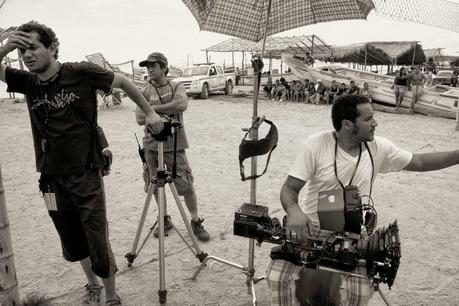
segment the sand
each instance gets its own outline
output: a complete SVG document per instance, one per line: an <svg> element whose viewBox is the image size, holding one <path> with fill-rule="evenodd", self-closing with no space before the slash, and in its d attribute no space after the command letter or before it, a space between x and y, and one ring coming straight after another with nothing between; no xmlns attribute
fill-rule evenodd
<svg viewBox="0 0 459 306"><path fill-rule="evenodd" d="M459 269L457 229L459 218L459 166L428 173L403 172L378 175L374 190L374 201L379 214L379 227L386 226L394 220L398 220L402 244L402 262L392 290L382 283L381 288L392 305L459 305ZM78 264L68 263L62 259L58 237L48 216L43 201L39 195L29 121L25 104L2 101L0 105L0 155L19 286L22 297L36 293L45 295L51 305L79 305L85 280ZM241 204L250 200L250 184L240 180L238 161L238 147L244 133L240 129L250 125L252 113L252 97L239 98L213 95L207 100L190 100L188 109L185 114L186 128L191 146L188 155L193 170L201 217L206 219L204 225L211 235L210 242L200 244L201 249L208 254L247 266L249 239L232 235L234 213ZM143 131L134 121L134 104L125 98L123 105L100 111L99 122L106 132L114 158L112 172L105 180L111 241L120 271L117 278L117 287L125 305L157 305L159 283L158 248L156 239L150 238L130 269L124 256L131 248L146 196L143 191L142 170L134 134ZM211 260L195 281L189 280L199 262L175 232L165 238L166 252L166 284L168 305L251 305L251 295L247 293L246 276L238 269ZM272 102L261 97L259 104L259 115L265 115L279 127L279 143L272 156L268 172L257 181L257 204L268 206L271 217L284 215L279 200L279 192L299 145L309 134L331 128L330 106ZM459 133L454 130L455 121L413 114L397 114L377 111L376 116L379 124L376 133L390 139L403 148L416 152L440 151L458 149ZM269 261L269 251L275 245L264 243L255 249L255 276L263 276ZM264 280L254 285L259 305L269 305L270 293ZM176 206L168 191L169 211L182 234L186 232ZM146 222L144 235L155 221L156 207L152 204ZM377 293L369 305L385 305ZM259 169L266 159L259 158ZM251 169L247 161L246 172Z"/></svg>

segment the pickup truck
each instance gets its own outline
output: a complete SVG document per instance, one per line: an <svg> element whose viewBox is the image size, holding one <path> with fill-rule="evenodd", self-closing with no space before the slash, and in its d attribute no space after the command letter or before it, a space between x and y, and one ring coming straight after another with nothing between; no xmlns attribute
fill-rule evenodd
<svg viewBox="0 0 459 306"><path fill-rule="evenodd" d="M209 92L220 91L224 91L225 95L230 95L232 93L235 75L234 74L224 74L222 67L214 64L198 64L191 67L185 68L182 76L173 80L176 82L181 83L185 86L187 95L189 96L198 97L202 99L207 99L209 95Z"/></svg>

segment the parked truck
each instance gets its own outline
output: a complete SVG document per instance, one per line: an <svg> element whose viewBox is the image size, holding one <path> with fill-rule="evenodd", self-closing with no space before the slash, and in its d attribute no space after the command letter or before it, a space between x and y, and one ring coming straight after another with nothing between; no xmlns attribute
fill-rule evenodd
<svg viewBox="0 0 459 306"><path fill-rule="evenodd" d="M220 91L224 91L225 95L230 95L232 93L235 75L233 73L229 74L225 74L221 66L207 63L205 64L198 64L191 67L185 68L182 77L174 79L174 81L181 83L185 86L187 95L189 96L198 97L202 99L207 99L209 95L209 92Z"/></svg>

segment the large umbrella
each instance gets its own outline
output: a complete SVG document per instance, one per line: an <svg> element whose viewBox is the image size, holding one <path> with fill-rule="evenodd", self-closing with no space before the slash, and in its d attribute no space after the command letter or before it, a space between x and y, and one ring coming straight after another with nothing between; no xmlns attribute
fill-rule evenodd
<svg viewBox="0 0 459 306"><path fill-rule="evenodd" d="M201 30L220 33L257 42L263 39L260 61L263 57L265 42L267 36L303 26L319 23L341 20L366 19L371 10L375 8L373 0L182 0L191 12L197 21ZM262 67L255 65L263 62L259 61L254 63L255 72L259 74L254 79L253 121L257 119L257 103ZM257 129L253 129L255 133L251 134L251 139L257 139ZM257 169L252 165L252 172ZM251 201L255 204L253 195ZM252 187L256 182L252 180Z"/></svg>
<svg viewBox="0 0 459 306"><path fill-rule="evenodd" d="M191 12L197 21L201 30L224 34L258 42L263 39L265 35L269 36L281 32L307 25L340 20L365 19L374 6L372 0L182 0Z"/></svg>
<svg viewBox="0 0 459 306"><path fill-rule="evenodd" d="M324 22L328 22L340 20L366 19L371 10L375 8L372 0L182 0L191 12L197 21L201 30L220 33L257 42L263 39L261 54L258 59L252 62L255 70L252 127L249 139L258 140L258 130L257 121L261 122L257 115L259 86L262 69L262 60L267 36L303 26ZM249 261L247 271L248 276L247 283L249 288L252 292L254 305L256 301L253 286L256 281L253 277L254 271L254 242L251 238L249 246ZM256 204L256 181L251 179L251 204ZM256 155L251 160L251 176L257 175ZM236 267L240 267L236 264L229 263L222 260L221 261ZM202 268L206 261L201 264Z"/></svg>

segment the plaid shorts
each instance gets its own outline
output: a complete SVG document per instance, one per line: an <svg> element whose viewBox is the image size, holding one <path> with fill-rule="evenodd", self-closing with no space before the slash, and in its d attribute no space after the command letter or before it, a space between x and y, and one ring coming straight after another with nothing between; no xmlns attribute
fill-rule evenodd
<svg viewBox="0 0 459 306"><path fill-rule="evenodd" d="M294 264L284 260L280 260L276 259L271 261L267 269L266 277L272 296L271 305L293 306L300 305L300 301L298 300L296 290L297 290L296 281L300 280L301 274L313 273L312 271L301 266L294 265ZM368 278L364 278L352 276L344 276L347 302L346 300L345 305L367 305L373 293L372 287ZM358 265L352 272L356 274L365 275L367 274L365 262L363 261L359 261Z"/></svg>

